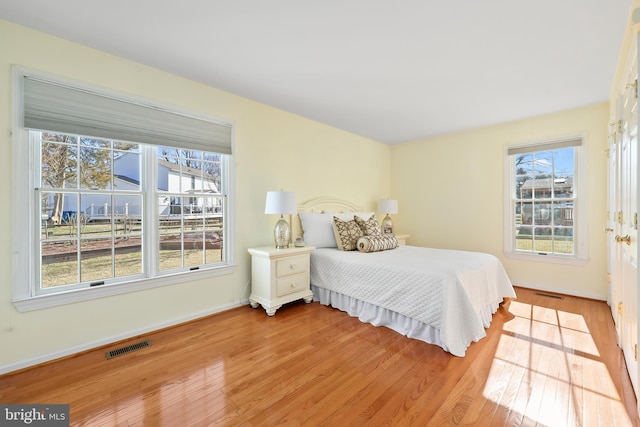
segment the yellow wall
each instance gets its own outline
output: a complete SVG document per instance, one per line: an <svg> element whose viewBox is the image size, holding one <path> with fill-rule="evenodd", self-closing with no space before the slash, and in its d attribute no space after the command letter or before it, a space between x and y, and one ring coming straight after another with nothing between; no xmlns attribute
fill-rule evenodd
<svg viewBox="0 0 640 427"><path fill-rule="evenodd" d="M15 64L154 102L235 122L236 221L237 237L236 254L238 265L234 275L197 281L19 314L11 303L12 229L10 198L5 198L5 208L0 210L0 323L0 373L145 330L237 305L249 295L250 262L247 247L272 244L271 234L277 217L264 214L265 193L269 190L285 189L296 192L299 203L321 196L338 196L374 210L376 200L390 193L390 147L253 101L126 60L0 20L0 145L4 154L0 158L0 193L12 194L11 134L11 65Z"/></svg>
<svg viewBox="0 0 640 427"><path fill-rule="evenodd" d="M11 64L19 65L151 101L232 121L235 125L237 270L231 275L19 314L11 304L12 210L8 207L0 211L0 305L0 373L146 330L240 304L249 294L250 260L247 247L270 244L275 217L263 214L265 191L283 188L297 193L299 203L318 196L337 196L374 210L378 198L390 196L399 200L399 214L393 217L397 233L411 233L409 244L490 252L501 259L515 284L605 299L607 290L604 224L606 217L606 139L608 104L602 104L495 126L421 140L390 147L241 97L120 58L0 20L0 144L6 154L0 158L0 192L12 193L11 136ZM503 160L505 145L560 136L587 131L589 148L589 260L585 266L570 266L506 259L503 254Z"/></svg>
<svg viewBox="0 0 640 427"><path fill-rule="evenodd" d="M608 103L603 103L587 107L469 131L445 135L398 145L392 147L392 193L399 203L399 213L396 218L397 231L411 234L410 243L416 245L487 252L500 257L513 283L524 286L604 299L607 294L605 225L606 221L606 188ZM503 202L504 188L504 149L509 144L543 140L587 131L588 157L588 221L589 260L585 266L571 266L538 262L528 262L505 258L503 250L504 222Z"/></svg>

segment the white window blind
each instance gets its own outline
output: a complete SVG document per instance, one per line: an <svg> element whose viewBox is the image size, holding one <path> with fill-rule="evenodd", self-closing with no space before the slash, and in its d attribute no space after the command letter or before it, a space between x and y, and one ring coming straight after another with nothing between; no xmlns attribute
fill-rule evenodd
<svg viewBox="0 0 640 427"><path fill-rule="evenodd" d="M232 154L231 133L231 125L227 123L219 123L168 111L155 107L93 92L29 76L23 76L24 128L36 130L45 130L157 145L164 145L187 149L228 154Z"/></svg>
<svg viewBox="0 0 640 427"><path fill-rule="evenodd" d="M508 149L508 155L525 154L525 153L545 151L558 149L572 147L577 147L582 145L582 138L571 138L571 139L556 141L553 142L530 145L526 145L510 147Z"/></svg>

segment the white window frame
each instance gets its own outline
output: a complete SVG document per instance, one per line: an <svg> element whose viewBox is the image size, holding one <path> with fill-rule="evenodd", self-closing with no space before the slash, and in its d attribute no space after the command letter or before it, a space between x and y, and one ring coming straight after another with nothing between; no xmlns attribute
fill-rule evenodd
<svg viewBox="0 0 640 427"><path fill-rule="evenodd" d="M588 139L586 133L581 133L535 141L513 144L505 146L504 155L504 253L507 258L528 261L576 265L584 265L588 260L588 217L587 162ZM528 149L532 152L542 150L545 145L576 139L581 139L581 144L575 148L574 190L575 199L574 208L574 237L575 253L570 255L552 254L541 254L533 252L516 251L515 244L515 225L516 220L513 205L515 174L514 155L509 154L509 149Z"/></svg>
<svg viewBox="0 0 640 427"><path fill-rule="evenodd" d="M74 303L149 289L232 274L236 267L235 252L235 185L232 155L223 156L227 195L224 244L226 262L219 266L176 272L169 274L157 273L148 266L153 257L143 260L149 273L147 277L101 286L77 289L53 293L37 294L35 269L37 254L35 244L39 231L34 220L37 201L35 195L35 176L36 154L30 139L30 131L24 128L22 123L23 101L23 89L22 82L25 75L35 76L96 92L101 92L93 87L88 87L39 72L13 66L12 121L12 192L11 196L12 210L12 275L13 289L12 302L18 311L23 312ZM155 105L143 100L101 91L102 93L135 103L206 120L218 120L214 118L200 116L171 107ZM144 196L146 204L154 198L153 194L147 190ZM148 206L154 207L155 203L151 202ZM234 139L232 126L232 145Z"/></svg>

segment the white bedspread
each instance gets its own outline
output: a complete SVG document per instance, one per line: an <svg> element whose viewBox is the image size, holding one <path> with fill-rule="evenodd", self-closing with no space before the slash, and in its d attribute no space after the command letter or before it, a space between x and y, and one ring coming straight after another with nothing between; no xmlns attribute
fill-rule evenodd
<svg viewBox="0 0 640 427"><path fill-rule="evenodd" d="M440 346L456 356L464 356L467 346L487 335L483 329L490 326L491 317L505 297L515 298L515 291L500 261L490 254L406 246L401 246L393 250L372 253L346 252L330 248L317 248L311 255L311 282L315 291L314 298L324 304L330 304L328 294L333 293L335 301L339 295L356 299L363 303L343 301L337 306L353 315L359 315L343 307L347 304L351 306L380 307L407 318L403 322L417 323L420 329L431 329L425 336L416 337ZM399 332L411 336L404 327L391 327ZM365 321L375 324L386 324L382 322ZM322 290L323 298L315 294Z"/></svg>

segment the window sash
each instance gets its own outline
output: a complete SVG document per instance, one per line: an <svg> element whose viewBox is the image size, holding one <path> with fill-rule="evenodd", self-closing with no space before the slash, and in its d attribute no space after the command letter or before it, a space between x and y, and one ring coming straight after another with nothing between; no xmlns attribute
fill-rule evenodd
<svg viewBox="0 0 640 427"><path fill-rule="evenodd" d="M97 281L109 285L122 283L134 279L157 277L178 272L189 272L195 267L211 268L227 265L229 257L227 251L228 229L227 193L228 186L227 179L228 158L223 155L220 162L221 169L221 192L213 194L203 193L192 193L188 190L172 193L156 190L157 174L141 174L141 188L149 189L147 194L144 190L130 191L111 189L94 190L79 188L35 188L36 202L34 206L39 206L40 194L44 191L48 193L57 193L70 195L93 194L98 195L123 196L142 195L142 212L147 212L142 219L141 239L142 272L126 276L114 275L96 280L81 280L77 282L46 287L42 287L43 257L40 239L34 250L36 255L34 261L37 265L34 286L34 295L42 295L92 287L90 283ZM160 267L160 251L159 240L164 233L155 227L161 215L153 205L157 199L173 194L183 199L198 198L209 200L218 199L222 200L222 223L221 227L222 239L220 258L209 262L204 251L201 263L185 263L185 248L180 249L181 265L170 269ZM141 164L149 163L156 164L158 160L156 152L157 147L149 145L141 145ZM80 244L86 240L86 236L75 234L64 240L77 241L78 245L74 256L78 261L76 268L81 278L82 272ZM34 152L39 152L39 145L43 143L40 132L32 131L29 138ZM37 227L42 218L41 209L35 209L32 221L33 227ZM182 212L179 217L180 224L184 223L186 214ZM203 221L201 232L204 238L207 230ZM112 268L117 268L117 258L112 258ZM189 234L182 225L179 235ZM40 164L41 158L36 156L35 161ZM82 211L82 206L77 205L78 212ZM34 168L34 173L38 174L39 168ZM112 230L111 239L115 236ZM149 244L153 241L159 244Z"/></svg>
<svg viewBox="0 0 640 427"><path fill-rule="evenodd" d="M576 252L576 243L575 222L570 226L560 226L555 224L553 208L552 210L549 224L536 224L535 216L535 212L531 212L532 218L532 224L528 227L518 223L514 220L512 224L513 236L513 251L521 253L543 253L554 256L573 256ZM512 173L516 173L515 157L519 154L531 154L535 156L536 153L547 152L552 152L563 148L578 147L582 144L580 138L535 145L524 146L508 149ZM577 197L574 187L574 197L568 198L559 198L555 197L555 191L551 188L552 197L535 197L535 190L532 198L520 198L514 193L512 201L514 212L518 204L532 204L532 210L535 205L548 205L552 206L556 203L564 203L568 201L572 201L575 209ZM557 250L558 245L556 244L559 240L554 232L559 228L572 229L571 251L567 253L563 251ZM531 228L532 246L530 250L526 249L518 249L518 230L524 228ZM545 250L537 249L536 241L538 240L550 240L550 250ZM552 232L548 237L541 239L537 235L535 230L548 229ZM575 176L576 164L576 153L574 149L573 156L573 173L572 177ZM554 179L552 175L550 183L553 187ZM555 162L552 172L555 176Z"/></svg>
<svg viewBox="0 0 640 427"><path fill-rule="evenodd" d="M510 258L523 260L573 264L584 264L588 258L588 246L586 238L586 222L587 210L585 188L586 184L586 155L584 151L587 144L586 135L577 135L545 142L520 144L505 147L504 202L505 215L504 244L505 255ZM561 149L573 146L573 194L569 197L552 195L543 197L521 198L517 195L516 176L516 156L522 154L544 152ZM531 251L519 249L516 240L519 229L527 226L520 223L522 217L518 214L516 206L525 202L546 203L550 205L556 203L571 203L573 211L572 222L569 226L560 219L560 227L557 222L532 226L531 231L535 228L542 229L546 227L552 229L551 235L563 245L567 236L573 238L572 253L568 253L564 245L557 253L555 242L550 252ZM559 229L562 234L554 235ZM552 210L551 215L557 215Z"/></svg>

